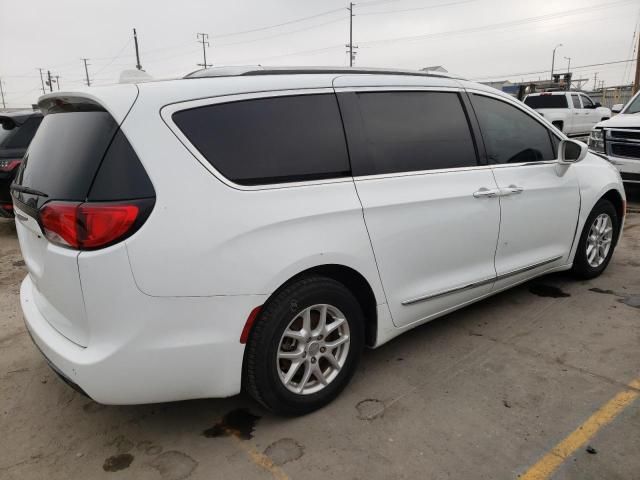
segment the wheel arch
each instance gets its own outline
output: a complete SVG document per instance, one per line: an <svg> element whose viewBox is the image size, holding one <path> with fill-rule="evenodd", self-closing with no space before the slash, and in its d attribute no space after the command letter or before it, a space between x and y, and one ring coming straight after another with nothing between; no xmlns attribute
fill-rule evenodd
<svg viewBox="0 0 640 480"><path fill-rule="evenodd" d="M610 189L605 193L601 197L601 199L606 199L612 203L616 211L617 217L618 215L619 228L616 234L614 245L617 245L623 225L624 218L626 213L626 202L621 195L618 190L614 189Z"/></svg>
<svg viewBox="0 0 640 480"><path fill-rule="evenodd" d="M343 284L356 298L362 308L365 320L365 341L367 346L374 346L376 343L378 328L377 301L374 291L369 281L359 272L353 268L342 264L324 264L314 266L301 271L292 276L285 281L273 291L266 301L265 305L284 288L293 282L308 276L318 275L330 278Z"/></svg>

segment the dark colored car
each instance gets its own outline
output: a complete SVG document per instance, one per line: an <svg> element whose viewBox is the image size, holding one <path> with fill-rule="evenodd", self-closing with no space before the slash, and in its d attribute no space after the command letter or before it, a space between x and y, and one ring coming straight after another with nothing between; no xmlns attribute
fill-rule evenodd
<svg viewBox="0 0 640 480"><path fill-rule="evenodd" d="M9 188L14 179L23 157L41 122L43 117L41 113L37 111L26 110L22 111L0 113L0 217L13 217L13 206Z"/></svg>

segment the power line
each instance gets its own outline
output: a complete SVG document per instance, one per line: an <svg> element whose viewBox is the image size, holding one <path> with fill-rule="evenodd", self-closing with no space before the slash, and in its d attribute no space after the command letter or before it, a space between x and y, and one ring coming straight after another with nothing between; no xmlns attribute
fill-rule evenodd
<svg viewBox="0 0 640 480"><path fill-rule="evenodd" d="M255 42L269 39L310 30L324 26L341 22L345 20L342 18L337 19L325 22L295 30L292 30L271 35L248 40L244 40L230 43L216 44L216 48L232 46L247 43L251 43Z"/></svg>
<svg viewBox="0 0 640 480"><path fill-rule="evenodd" d="M525 72L502 74L493 75L484 77L475 77L469 80L474 81L488 80L496 78L513 77L531 75L550 73L550 70L543 70L541 71ZM593 67L625 63L630 62L634 62L636 59L631 59L627 60L624 60L607 62L597 63L586 65L578 66L574 66L573 71Z"/></svg>
<svg viewBox="0 0 640 480"><path fill-rule="evenodd" d="M441 4L419 7L397 10L391 10L376 12L367 12L359 14L359 16L377 15L384 14L388 14L409 12L413 11L431 9L442 7L458 5L472 3L478 0L462 0L464 1L459 1Z"/></svg>
<svg viewBox="0 0 640 480"><path fill-rule="evenodd" d="M100 69L94 73L94 76L97 76L113 63L116 59L121 57L125 49L129 46L132 41L131 37L118 52L116 56L112 57L110 62L109 62Z"/></svg>
<svg viewBox="0 0 640 480"><path fill-rule="evenodd" d="M344 11L344 8L336 8L338 9L329 10L305 17L300 18L276 24L246 30L242 31L234 32L212 36L214 39L256 32L270 29L292 24L304 21L326 15L336 12L340 11Z"/></svg>
<svg viewBox="0 0 640 480"><path fill-rule="evenodd" d="M575 9L544 15L486 25L478 27L427 34L423 34L359 42L363 45L373 45L411 40L418 40L430 38L437 38L460 34L472 33L514 26L518 26L530 23L537 23L574 14L591 12L595 10L603 9L630 3L634 3L638 0L623 0L615 2Z"/></svg>

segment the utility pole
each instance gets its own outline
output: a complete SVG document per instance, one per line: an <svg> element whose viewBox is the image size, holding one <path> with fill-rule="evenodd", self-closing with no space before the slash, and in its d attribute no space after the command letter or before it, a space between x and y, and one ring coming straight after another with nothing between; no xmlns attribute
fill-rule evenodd
<svg viewBox="0 0 640 480"><path fill-rule="evenodd" d="M43 77L43 70L42 68L38 68L40 75L41 83L42 87L42 91L43 95L46 93L45 88Z"/></svg>
<svg viewBox="0 0 640 480"><path fill-rule="evenodd" d="M55 82L57 86L57 89L59 92L60 88L59 75L55 75Z"/></svg>
<svg viewBox="0 0 640 480"><path fill-rule="evenodd" d="M213 65L211 64L207 64L206 51L206 47L209 47L210 45L208 41L208 36L210 36L206 33L197 33L197 41L202 44L203 52L203 63L201 64L196 64L199 66L203 66L205 69L211 66Z"/></svg>
<svg viewBox="0 0 640 480"><path fill-rule="evenodd" d="M136 60L136 68L139 70L143 70L140 62L139 49L137 35L136 29L134 27L133 32L135 46Z"/></svg>
<svg viewBox="0 0 640 480"><path fill-rule="evenodd" d="M638 44L636 48L637 54L636 65L636 69L633 89L633 94L634 94L640 90L640 34L639 32L638 39Z"/></svg>
<svg viewBox="0 0 640 480"><path fill-rule="evenodd" d="M6 108L4 93L3 88L3 82L1 78L0 79L0 95L2 102L3 109L4 108Z"/></svg>
<svg viewBox="0 0 640 480"><path fill-rule="evenodd" d="M599 72L595 72L594 75L594 91L596 90L598 85L597 82L597 77Z"/></svg>
<svg viewBox="0 0 640 480"><path fill-rule="evenodd" d="M84 65L85 72L86 76L86 82L87 86L91 86L90 79L88 71L88 66L87 61L90 59L86 58L82 58L81 60L83 61Z"/></svg>
<svg viewBox="0 0 640 480"><path fill-rule="evenodd" d="M570 73L570 67L571 61L571 57L564 57L567 61L568 59L567 73Z"/></svg>
<svg viewBox="0 0 640 480"><path fill-rule="evenodd" d="M356 52L353 50L359 48L353 44L353 8L355 4L351 1L348 8L349 14L349 43L345 45L348 49L347 52L349 55L349 66L352 67L355 59Z"/></svg>
<svg viewBox="0 0 640 480"><path fill-rule="evenodd" d="M561 44L556 45L553 50L552 60L551 73L551 79L553 83L553 79L555 60L556 49L563 46L562 42Z"/></svg>
<svg viewBox="0 0 640 480"><path fill-rule="evenodd" d="M47 85L49 86L50 90L50 92L53 92L52 79L50 70L47 70L47 76L48 80L47 81Z"/></svg>

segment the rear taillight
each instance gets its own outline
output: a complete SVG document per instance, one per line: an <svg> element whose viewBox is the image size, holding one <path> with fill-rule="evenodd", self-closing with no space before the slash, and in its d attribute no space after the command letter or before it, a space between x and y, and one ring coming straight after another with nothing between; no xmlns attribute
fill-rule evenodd
<svg viewBox="0 0 640 480"><path fill-rule="evenodd" d="M103 248L122 240L135 232L144 221L150 212L153 205L153 200L135 200L137 201L119 202L82 203L76 202L52 201L44 205L40 212L40 221L45 235L49 241L58 245L79 250L87 250Z"/></svg>
<svg viewBox="0 0 640 480"><path fill-rule="evenodd" d="M6 172L11 171L17 167L21 164L21 159L10 159L6 160L0 160L0 171Z"/></svg>

